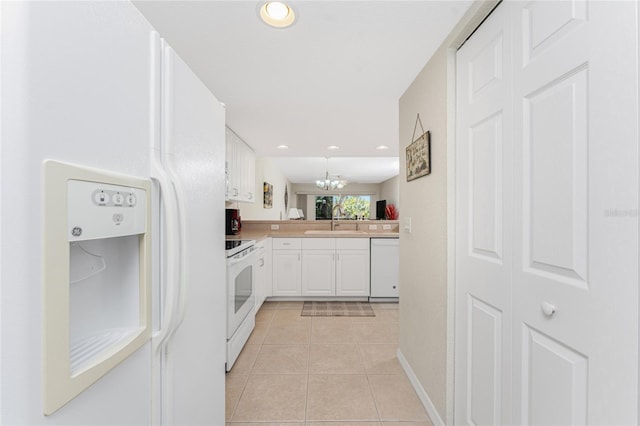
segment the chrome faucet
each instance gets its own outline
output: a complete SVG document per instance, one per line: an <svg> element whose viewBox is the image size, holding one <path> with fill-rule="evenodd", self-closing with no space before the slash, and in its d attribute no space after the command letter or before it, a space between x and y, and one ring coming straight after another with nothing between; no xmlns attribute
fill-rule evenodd
<svg viewBox="0 0 640 426"><path fill-rule="evenodd" d="M332 211L331 225L331 229L332 231L336 229L334 228L340 225L337 223L336 212L341 212L342 210L342 206L339 204L334 205Z"/></svg>

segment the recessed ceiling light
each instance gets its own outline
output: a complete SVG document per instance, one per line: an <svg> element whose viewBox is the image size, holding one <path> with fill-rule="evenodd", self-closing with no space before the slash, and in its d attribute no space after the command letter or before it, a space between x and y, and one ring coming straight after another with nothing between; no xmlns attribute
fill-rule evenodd
<svg viewBox="0 0 640 426"><path fill-rule="evenodd" d="M290 148L286 145L282 144L283 145L279 145L278 144L277 149L284 150L288 149Z"/></svg>
<svg viewBox="0 0 640 426"><path fill-rule="evenodd" d="M295 20L295 14L292 8L283 2L275 1L272 2L266 1L260 9L260 16L263 21L269 25L278 28L284 28L293 24Z"/></svg>
<svg viewBox="0 0 640 426"><path fill-rule="evenodd" d="M339 148L339 146L333 145L329 146L328 145L327 149L332 150L338 150Z"/></svg>
<svg viewBox="0 0 640 426"><path fill-rule="evenodd" d="M385 145L379 145L381 146L377 146L376 149L379 150L385 150L389 149L389 147Z"/></svg>

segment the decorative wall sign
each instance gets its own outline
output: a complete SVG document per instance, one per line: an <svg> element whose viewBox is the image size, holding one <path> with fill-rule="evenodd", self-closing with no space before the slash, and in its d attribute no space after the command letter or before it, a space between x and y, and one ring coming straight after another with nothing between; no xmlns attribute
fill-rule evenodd
<svg viewBox="0 0 640 426"><path fill-rule="evenodd" d="M269 184L268 182L264 182L263 187L263 207L266 209L271 209L273 206L273 185Z"/></svg>
<svg viewBox="0 0 640 426"><path fill-rule="evenodd" d="M431 173L430 148L430 132L423 129L419 115L418 113L411 144L406 149L406 161L407 181L413 180ZM415 133L419 122L422 132L416 139L415 137Z"/></svg>
<svg viewBox="0 0 640 426"><path fill-rule="evenodd" d="M285 184L284 202L285 206L285 212L289 211L288 210L288 186L289 185Z"/></svg>

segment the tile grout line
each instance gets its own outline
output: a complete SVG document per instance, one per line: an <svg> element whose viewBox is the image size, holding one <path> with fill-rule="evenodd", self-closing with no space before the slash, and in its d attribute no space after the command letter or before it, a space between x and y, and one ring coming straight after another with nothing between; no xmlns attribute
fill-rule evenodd
<svg viewBox="0 0 640 426"><path fill-rule="evenodd" d="M231 415L228 421L226 422L230 423L233 421L233 417L234 417L241 398L246 388L250 376L248 375L246 380L245 381L239 396L238 397L234 404ZM225 388L225 392L226 394L226 390Z"/></svg>
<svg viewBox="0 0 640 426"><path fill-rule="evenodd" d="M249 382L253 373L256 363L262 349L264 342L271 326L273 319L273 315L268 322L267 329L265 333L265 336L261 343L257 346L260 346L256 355L256 359L253 362L247 374L247 378L243 386L239 396L236 402L235 402L233 411L228 423L232 423L236 414L240 401L246 390Z"/></svg>
<svg viewBox="0 0 640 426"><path fill-rule="evenodd" d="M310 378L310 363L311 345L313 330L313 318L311 318L311 323L309 333L309 339L307 359L307 382L305 398L305 405L304 424L307 425L308 421L309 396Z"/></svg>
<svg viewBox="0 0 640 426"><path fill-rule="evenodd" d="M261 343L257 353L256 358L252 364L247 374L247 378L243 386L239 396L236 402L235 402L232 414L229 420L230 423L233 422L240 401L244 393L251 378L251 377L257 358L259 355L262 348L262 343ZM267 326L267 331L269 327L270 326Z"/></svg>
<svg viewBox="0 0 640 426"><path fill-rule="evenodd" d="M373 421L382 426L386 423L381 419L380 409L377 403L371 381L371 375L395 375L395 373L381 373L377 374L371 373L367 370L364 357L363 348L369 345L375 346L382 344L389 344L389 342L366 343L366 335L364 344L356 331L358 324L367 324L372 325L378 321L364 321L359 317L351 317L346 324L349 329L352 340L356 345L358 358L363 367L370 393L376 411L377 419ZM248 372L247 380L244 384L239 397L234 405L233 413L228 423L238 423L234 418L238 413L239 402L243 395L247 392L249 380L256 375L256 365L261 352L266 347L265 344L268 335L276 324L275 318L278 316L279 312L292 311L291 305L276 308L266 323L265 337L259 345L258 353ZM311 368L311 349L313 337L313 327L315 322L319 322L312 316L309 326L309 332L306 343L307 345L307 354L306 377L307 381L305 390L304 415L302 424L307 425L311 424L309 409L310 379L312 375ZM347 342L317 342L321 345L331 346L341 344L347 344ZM383 320L382 323L398 323L398 320ZM351 375L348 373L328 373L325 374ZM288 420L283 423L289 423L294 422L293 420ZM327 426L331 423L339 423L339 421L334 422L327 422ZM266 423L264 420L258 423ZM398 341L393 343L397 345Z"/></svg>
<svg viewBox="0 0 640 426"><path fill-rule="evenodd" d="M374 405L378 419L377 419L380 424L382 420L380 412L371 383L369 379L369 373L366 367L366 363L365 363L363 354L362 353L361 342L357 342L358 351L363 367L364 367L365 375L369 389Z"/></svg>

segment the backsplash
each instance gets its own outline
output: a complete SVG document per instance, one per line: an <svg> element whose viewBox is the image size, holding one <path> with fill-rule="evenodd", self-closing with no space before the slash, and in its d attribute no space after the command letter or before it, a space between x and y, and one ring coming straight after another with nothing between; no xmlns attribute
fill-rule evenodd
<svg viewBox="0 0 640 426"><path fill-rule="evenodd" d="M271 234L279 232L285 233L298 232L303 232L309 230L331 230L331 221L308 221L294 220L272 221L260 221L244 220L242 223L242 232L266 232ZM399 233L399 221L395 220L366 220L362 221L348 220L338 221L335 230L354 231L365 231L369 233Z"/></svg>

